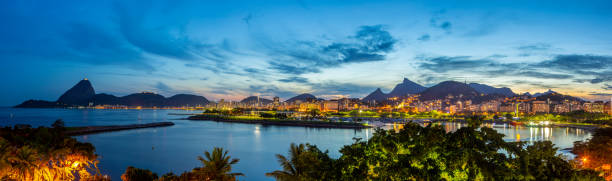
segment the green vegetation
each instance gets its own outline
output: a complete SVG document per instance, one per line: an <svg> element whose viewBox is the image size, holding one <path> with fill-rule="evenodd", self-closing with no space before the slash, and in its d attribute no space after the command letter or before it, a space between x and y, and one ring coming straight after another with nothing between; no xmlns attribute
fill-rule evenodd
<svg viewBox="0 0 612 181"><path fill-rule="evenodd" d="M204 154L205 157L198 156L198 161L199 159L204 166L195 168L190 172L185 172L179 176L178 176L173 173L168 173L159 178L156 173L154 173L148 170L131 167L131 166L127 168L125 173L121 177L123 181L190 181L192 180L231 181L237 180L237 176L245 176L241 173L231 173L232 165L236 164L240 159L233 159L228 155L228 151L225 151L221 148L217 148L215 147L212 153L205 151Z"/></svg>
<svg viewBox="0 0 612 181"><path fill-rule="evenodd" d="M604 113L591 113L580 110L578 111L574 111L566 113L558 114L544 114L528 115L520 118L523 121L545 121L543 120L549 121L566 123L571 124L591 124L608 125L612 125L612 116Z"/></svg>
<svg viewBox="0 0 612 181"><path fill-rule="evenodd" d="M107 180L107 178L101 176L97 167L98 162L97 157L94 153L94 147L89 143L82 143L64 134L65 129L63 121L58 120L53 123L53 128L42 127L36 128L32 128L28 125L17 125L13 128L9 127L0 128L0 180L73 180L77 178L81 180Z"/></svg>
<svg viewBox="0 0 612 181"><path fill-rule="evenodd" d="M343 155L338 159L329 158L328 154L309 144L291 145L288 157L277 155L282 169L265 174L280 180L602 180L595 171L575 169L571 164L556 153L557 149L549 141L543 142L536 142L530 145L523 142L513 143L508 143L503 140L503 135L498 133L494 130L486 127L478 128L482 118L471 118L469 126L447 134L441 126L422 127L417 124L411 123L405 125L403 130L398 132L392 131L377 130L371 139L364 141L357 139L353 144L343 147L339 152Z"/></svg>
<svg viewBox="0 0 612 181"><path fill-rule="evenodd" d="M591 139L585 142L576 142L573 147L572 151L576 156L574 162L581 168L589 169L593 169L602 173L601 176L603 176L608 180L612 180L612 167L611 169L612 161L612 128L600 128L595 131Z"/></svg>

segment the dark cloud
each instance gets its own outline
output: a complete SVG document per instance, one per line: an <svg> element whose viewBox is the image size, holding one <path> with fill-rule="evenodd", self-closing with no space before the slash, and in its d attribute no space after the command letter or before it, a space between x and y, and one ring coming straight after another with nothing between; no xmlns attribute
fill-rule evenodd
<svg viewBox="0 0 612 181"><path fill-rule="evenodd" d="M558 74L541 72L531 71L523 71L519 73L519 75L524 76L532 77L536 78L553 79L566 79L573 78L573 76L572 75L564 74Z"/></svg>
<svg viewBox="0 0 612 181"><path fill-rule="evenodd" d="M551 46L550 44L540 43L535 43L537 44L533 44L525 45L517 47L518 50L525 51L541 51L548 50L552 47Z"/></svg>
<svg viewBox="0 0 612 181"><path fill-rule="evenodd" d="M559 55L550 60L544 61L538 64L540 66L571 70L610 70L612 67L612 57L610 56L583 55Z"/></svg>
<svg viewBox="0 0 612 181"><path fill-rule="evenodd" d="M320 83L311 83L310 85L314 90L314 94L321 95L349 95L352 97L363 97L375 90L377 88L376 86L362 85L351 83L344 83L332 81Z"/></svg>
<svg viewBox="0 0 612 181"><path fill-rule="evenodd" d="M602 88L606 90L612 90L612 85L610 84L604 84L604 86Z"/></svg>
<svg viewBox="0 0 612 181"><path fill-rule="evenodd" d="M437 57L430 57L418 56L417 59L424 60L417 65L422 69L434 72L468 71L482 74L488 76L520 76L549 79L573 79L573 81L578 83L589 82L595 84L612 82L612 57L608 56L584 55L558 55L552 59L543 61L538 63L503 63L503 61L496 60L491 56L479 59L468 56L461 56L449 57L445 56Z"/></svg>
<svg viewBox="0 0 612 181"><path fill-rule="evenodd" d="M534 66L545 68L552 69L556 71L561 71L570 72L574 74L582 76L591 77L588 82L595 84L605 82L612 82L612 56L583 55L557 55L553 59L541 62ZM585 82L585 79L578 79L574 81Z"/></svg>
<svg viewBox="0 0 612 181"><path fill-rule="evenodd" d="M162 17L148 16L152 12L160 10L154 8L149 4L142 4L116 3L114 9L117 16L120 31L127 41L145 51L149 53L158 55L186 60L192 60L196 59L198 50L207 46L196 41L191 40L186 34L184 28L187 22L182 19L178 19L167 24L161 25L153 23L149 23L150 21ZM137 8L133 6L138 6Z"/></svg>
<svg viewBox="0 0 612 181"><path fill-rule="evenodd" d="M430 36L429 34L425 34L421 36L416 40L423 41L429 41L431 37Z"/></svg>
<svg viewBox="0 0 612 181"><path fill-rule="evenodd" d="M588 95L597 96L612 96L612 93L591 93Z"/></svg>
<svg viewBox="0 0 612 181"><path fill-rule="evenodd" d="M94 65L116 65L149 72L154 71L154 62L145 60L140 50L124 40L122 36L113 31L109 27L112 22L103 21L89 22L80 21L74 17L79 17L79 10L83 4L68 4L57 7L59 9L43 7L56 7L57 3L45 2L36 2L37 6L29 7L25 9L15 4L3 4L2 13L2 27L0 31L0 59L6 60L33 61L73 62Z"/></svg>
<svg viewBox="0 0 612 181"><path fill-rule="evenodd" d="M544 89L548 89L559 88L559 86L557 85L553 85L547 84L539 81L535 81L517 80L513 80L512 82L513 84L524 85L528 85L532 87Z"/></svg>
<svg viewBox="0 0 612 181"><path fill-rule="evenodd" d="M158 82L154 87L158 90L166 92L167 91L174 91L174 89L173 89L169 86L166 84L162 82Z"/></svg>
<svg viewBox="0 0 612 181"><path fill-rule="evenodd" d="M294 76L295 77L291 77L283 79L279 79L278 81L287 83L290 82L303 83L307 83L308 81L308 79L302 77L298 77Z"/></svg>
<svg viewBox="0 0 612 181"><path fill-rule="evenodd" d="M479 68L488 67L499 67L501 64L489 59L473 59L469 56L458 56L452 57L443 56L439 57L434 57L430 58L424 57L417 57L417 59L425 59L418 67L436 72L445 72L457 70L463 70Z"/></svg>
<svg viewBox="0 0 612 181"><path fill-rule="evenodd" d="M281 89L273 85L250 85L249 88L248 92L257 93L261 96L267 96L271 97L275 96L284 97L289 97L297 95L298 93Z"/></svg>
<svg viewBox="0 0 612 181"><path fill-rule="evenodd" d="M347 41L335 42L325 45L316 42L308 41L300 41L293 44L284 46L280 48L273 48L271 55L274 59L269 62L271 68L276 70L281 73L290 74L319 73L321 68L325 68L338 67L345 64L354 63L378 61L384 60L387 53L393 50L396 41L391 35L382 25L376 25L372 26L361 26L354 36L349 37ZM292 47L292 49L286 49L286 47Z"/></svg>
<svg viewBox="0 0 612 181"><path fill-rule="evenodd" d="M166 96L170 96L178 94L192 94L192 91L183 90L179 90L172 87L162 82L158 82L152 87L155 89L161 94Z"/></svg>

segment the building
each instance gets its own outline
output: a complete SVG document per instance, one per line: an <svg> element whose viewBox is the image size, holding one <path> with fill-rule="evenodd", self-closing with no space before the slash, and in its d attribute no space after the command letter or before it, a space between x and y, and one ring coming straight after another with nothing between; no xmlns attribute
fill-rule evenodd
<svg viewBox="0 0 612 181"><path fill-rule="evenodd" d="M532 104L532 110L531 112L535 114L536 113L549 113L550 111L550 107L547 101L533 101Z"/></svg>
<svg viewBox="0 0 612 181"><path fill-rule="evenodd" d="M604 103L601 101L598 101L594 102L587 102L583 104L583 109L588 112L595 113L603 113L604 111Z"/></svg>
<svg viewBox="0 0 612 181"><path fill-rule="evenodd" d="M611 101L608 102L604 105L604 109L607 114L612 115L612 99L611 97Z"/></svg>
<svg viewBox="0 0 612 181"><path fill-rule="evenodd" d="M327 100L322 102L322 105L320 110L326 112L332 111L333 112L337 112L339 109L339 105L338 100Z"/></svg>

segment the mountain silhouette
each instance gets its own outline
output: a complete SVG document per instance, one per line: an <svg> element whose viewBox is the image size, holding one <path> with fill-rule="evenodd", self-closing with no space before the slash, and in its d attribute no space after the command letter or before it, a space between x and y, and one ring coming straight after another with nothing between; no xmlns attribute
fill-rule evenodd
<svg viewBox="0 0 612 181"><path fill-rule="evenodd" d="M402 83L396 85L394 89L388 94L386 94L390 97L399 97L406 96L411 94L415 94L419 93L423 91L428 88L411 81L406 78L404 78Z"/></svg>
<svg viewBox="0 0 612 181"><path fill-rule="evenodd" d="M291 103L299 100L303 102L309 102L314 100L318 100L317 99L314 95L306 93L302 94L301 94L291 98L284 102L288 102Z"/></svg>
<svg viewBox="0 0 612 181"><path fill-rule="evenodd" d="M539 101L550 101L561 102L566 100L573 101L583 102L584 101L583 99L567 95L564 95L556 92L549 89L547 92L541 93L537 93L532 97L534 97Z"/></svg>
<svg viewBox="0 0 612 181"><path fill-rule="evenodd" d="M427 89L427 88L423 86L411 81L406 78L404 78L402 82L403 83L397 84L391 92L387 94L383 93L381 89L379 88L378 88L367 96L362 99L362 101L366 102L375 101L379 102L384 101L391 97L404 97L412 94L416 94L421 92Z"/></svg>
<svg viewBox="0 0 612 181"><path fill-rule="evenodd" d="M373 92L371 93L367 96L362 99L363 102L369 102L374 101L378 102L385 101L388 97L388 95L382 92L383 91L379 88L378 88Z"/></svg>
<svg viewBox="0 0 612 181"><path fill-rule="evenodd" d="M15 106L15 108L59 108L66 107L66 105L56 102L47 101L43 100L35 100L31 99L33 100L27 100L20 104Z"/></svg>
<svg viewBox="0 0 612 181"><path fill-rule="evenodd" d="M273 101L269 99L261 98L263 97L254 96L250 96L240 101L240 103L252 105L255 104L259 103L258 102L264 105L272 103Z"/></svg>
<svg viewBox="0 0 612 181"><path fill-rule="evenodd" d="M498 94L503 95L509 97L517 95L511 90L512 89L506 87L498 88L494 87L484 84L474 83L470 83L469 86L475 89L477 92L485 94Z"/></svg>
<svg viewBox="0 0 612 181"><path fill-rule="evenodd" d="M92 98L94 97L95 93L94 89L92 85L89 80L85 79L84 79L80 81L77 84L71 88L62 95L59 98L56 102L63 104L70 105L78 105L83 106L88 105Z"/></svg>
<svg viewBox="0 0 612 181"><path fill-rule="evenodd" d="M552 91L550 88L548 91L541 93L537 93L533 94L533 97L537 97L549 94L556 93L558 92Z"/></svg>
<svg viewBox="0 0 612 181"><path fill-rule="evenodd" d="M420 100L427 100L444 99L448 97L448 96L452 96L451 101L464 100L471 100L473 104L478 104L482 102L499 98L506 96L499 94L484 94L482 95L477 91L473 88L467 84L455 81L446 81L438 84L427 89L420 94Z"/></svg>
<svg viewBox="0 0 612 181"><path fill-rule="evenodd" d="M454 97L459 97L459 96L468 98L469 97L474 97L478 95L478 92L473 88L463 83L455 81L446 81L438 84L429 88L422 92L420 98L423 100L427 100L442 99L450 95Z"/></svg>
<svg viewBox="0 0 612 181"><path fill-rule="evenodd" d="M131 94L123 97L119 97L108 94L96 94L91 83L87 79L83 79L70 89L63 94L57 101L31 100L26 101L14 107L23 108L56 108L76 106L85 106L91 103L94 105L109 105L132 106L155 107L160 107L173 106L177 107L184 106L190 106L205 105L210 102L205 97L201 96L186 94L178 94L168 98L158 94L147 92Z"/></svg>
<svg viewBox="0 0 612 181"><path fill-rule="evenodd" d="M169 106L190 106L205 105L209 103L209 100L204 97L205 96L200 96L188 94L178 94L171 97L167 98L167 102L166 105Z"/></svg>

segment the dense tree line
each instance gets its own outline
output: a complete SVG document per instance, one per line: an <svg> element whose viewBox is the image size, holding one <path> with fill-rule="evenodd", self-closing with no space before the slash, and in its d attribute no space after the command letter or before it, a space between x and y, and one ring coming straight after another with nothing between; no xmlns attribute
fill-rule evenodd
<svg viewBox="0 0 612 181"><path fill-rule="evenodd" d="M503 135L490 128L479 127L480 120L471 119L469 127L465 127L453 132L448 133L440 126L431 126L423 127L413 123L406 124L402 130L398 132L391 130L377 130L373 137L364 141L357 139L355 143L343 147L339 152L343 155L337 159L333 159L313 145L305 144L291 145L288 157L278 155L279 163L283 169L265 174L274 177L278 180L601 180L596 171L575 169L572 164L557 154L557 150L551 142L547 141L530 144L522 142L507 143L502 139Z"/></svg>
<svg viewBox="0 0 612 181"><path fill-rule="evenodd" d="M71 137L64 135L65 130L63 121L57 120L50 128L44 127L32 128L28 125L17 125L13 127L8 127L0 128L0 180L73 180L77 178L81 180L108 180L108 178L101 176L97 167L97 155L94 154L94 147L89 143L82 143Z"/></svg>
<svg viewBox="0 0 612 181"><path fill-rule="evenodd" d="M573 163L577 164L581 168L592 169L601 172L601 176L603 176L608 180L612 180L612 128L603 128L595 130L593 136L589 140L584 142L580 141L575 143L572 151L576 156Z"/></svg>
<svg viewBox="0 0 612 181"><path fill-rule="evenodd" d="M155 173L154 173L149 170L131 167L131 166L127 168L125 173L120 177L124 181L152 181L156 180L161 181L185 181L198 180L231 181L237 180L237 176L242 176L245 174L239 173L231 173L232 165L238 163L240 159L233 159L228 155L228 151L225 151L221 148L214 148L212 152L204 151L204 157L198 155L198 160L202 163L203 167L198 167L189 172L185 172L180 175L176 175L173 173L167 173L160 177Z"/></svg>

